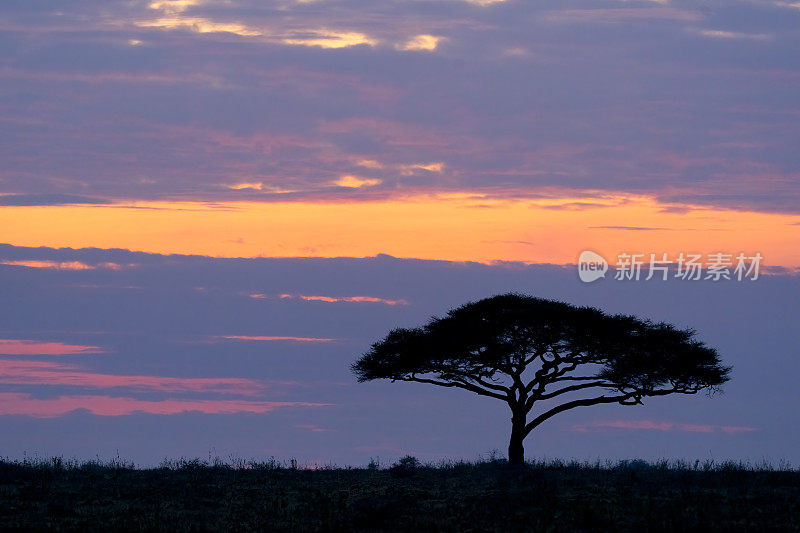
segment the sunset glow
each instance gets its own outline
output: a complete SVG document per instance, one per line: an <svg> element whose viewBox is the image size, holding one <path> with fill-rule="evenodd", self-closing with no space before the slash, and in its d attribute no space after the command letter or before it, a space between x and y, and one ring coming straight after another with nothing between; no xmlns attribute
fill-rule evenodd
<svg viewBox="0 0 800 533"><path fill-rule="evenodd" d="M796 216L686 206L686 211L674 212L646 197L622 196L607 198L558 198L543 200L504 200L469 194L413 197L395 201L232 203L209 206L200 203L180 202L139 203L115 206L16 207L0 209L0 225L6 228L5 239L7 243L24 246L125 248L156 253L198 254L219 257L335 257L339 256L362 257L386 254L394 256L461 261L514 261L557 264L574 263L581 250L592 249L611 259L624 252L677 254L681 252L760 252L769 266L800 267L800 248L792 245L800 240L800 226Z"/></svg>

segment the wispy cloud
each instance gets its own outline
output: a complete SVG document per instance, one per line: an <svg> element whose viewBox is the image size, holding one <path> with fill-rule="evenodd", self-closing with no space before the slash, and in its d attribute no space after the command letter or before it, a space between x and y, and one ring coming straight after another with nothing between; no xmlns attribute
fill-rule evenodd
<svg viewBox="0 0 800 533"><path fill-rule="evenodd" d="M729 434L756 432L758 428L747 426L719 425L684 423L679 423L668 421L636 420L607 420L583 424L579 424L572 426L572 431L581 433L606 429L639 430L650 430L667 432L670 431L675 431L695 433L713 433L717 431Z"/></svg>
<svg viewBox="0 0 800 533"><path fill-rule="evenodd" d="M431 51L435 50L442 39L442 37L431 35L424 34L415 36L405 42L395 45L397 49L405 51Z"/></svg>
<svg viewBox="0 0 800 533"><path fill-rule="evenodd" d="M194 0L156 1L149 4L150 8L160 14L156 18L136 21L138 27L168 30L186 30L198 33L225 33L248 38L258 37L272 43L324 48L343 48L360 45L375 46L377 41L363 33L322 28L297 29L286 32L279 32L268 28L231 20L225 21L187 14L190 8L201 6L204 2Z"/></svg>
<svg viewBox="0 0 800 533"><path fill-rule="evenodd" d="M207 414L224 414L247 413L263 414L282 408L291 408L326 407L332 404L292 401L202 400L167 399L150 401L126 397L79 395L40 399L24 393L0 393L0 415L20 415L41 418L50 418L63 416L75 411L84 410L92 414L103 416L120 416L141 413L160 415L171 415L189 412L199 412Z"/></svg>
<svg viewBox="0 0 800 533"><path fill-rule="evenodd" d="M339 187L352 188L358 188L378 185L383 181L379 179L363 178L350 175L344 175L333 183Z"/></svg>
<svg viewBox="0 0 800 533"><path fill-rule="evenodd" d="M551 10L547 15L549 20L562 22L617 23L638 20L669 20L689 22L698 21L704 17L700 12L660 6L656 7L606 8L577 9Z"/></svg>
<svg viewBox="0 0 800 533"><path fill-rule="evenodd" d="M462 0L470 4L481 6L489 6L497 4L502 4L508 0Z"/></svg>
<svg viewBox="0 0 800 533"><path fill-rule="evenodd" d="M93 197L70 194L0 194L0 206L43 206L66 205L97 204L105 204L109 201L102 199Z"/></svg>
<svg viewBox="0 0 800 533"><path fill-rule="evenodd" d="M137 375L121 375L105 374L86 371L75 365L45 361L0 360L0 384L25 385L70 386L94 389L124 388L134 390L168 392L195 392L242 395L254 395L262 393L266 388L266 384L256 380L241 378L189 378Z"/></svg>
<svg viewBox="0 0 800 533"><path fill-rule="evenodd" d="M365 168L380 169L384 167L384 165L378 161L369 159L361 159L357 161L356 160L356 164Z"/></svg>
<svg viewBox="0 0 800 533"><path fill-rule="evenodd" d="M297 190L278 186L267 185L262 182L243 182L225 186L229 189L240 191L245 191L249 190L275 194L286 194L298 192Z"/></svg>
<svg viewBox="0 0 800 533"><path fill-rule="evenodd" d="M4 259L0 261L0 265L19 266L35 268L62 270L90 270L97 269L120 270L137 266L134 264L123 264L111 262L106 262L94 264L89 264L79 261L64 261L42 260L16 260Z"/></svg>
<svg viewBox="0 0 800 533"><path fill-rule="evenodd" d="M773 1L773 5L777 5L776 6L800 10L800 2L796 1Z"/></svg>
<svg viewBox="0 0 800 533"><path fill-rule="evenodd" d="M196 17L179 17L160 17L155 19L143 21L138 21L135 25L145 28L153 28L173 30L176 29L184 29L199 33L228 33L246 37L252 37L265 35L262 31L239 23L223 22L216 22L206 18Z"/></svg>
<svg viewBox="0 0 800 533"><path fill-rule="evenodd" d="M333 429L324 428L313 424L296 424L294 427L308 431L314 433L326 433L334 431Z"/></svg>
<svg viewBox="0 0 800 533"><path fill-rule="evenodd" d="M334 342L338 340L334 338L301 337L297 336L258 336L236 335L227 335L225 336L221 336L222 339L246 341L282 341L306 343L319 343Z"/></svg>
<svg viewBox="0 0 800 533"><path fill-rule="evenodd" d="M248 189L261 190L263 186L261 182L244 182L231 185L227 186L231 189L236 190Z"/></svg>
<svg viewBox="0 0 800 533"><path fill-rule="evenodd" d="M653 227L626 226L590 226L589 229L607 229L614 230L637 231L667 231L671 228Z"/></svg>
<svg viewBox="0 0 800 533"><path fill-rule="evenodd" d="M410 175L420 170L424 170L430 172L441 173L444 168L444 163L440 162L433 163L429 163L425 164L421 163L404 165L398 165L398 169L405 175Z"/></svg>
<svg viewBox="0 0 800 533"><path fill-rule="evenodd" d="M376 40L371 38L364 33L348 31L337 31L324 29L296 32L290 36L282 38L281 42L285 44L335 49L361 45L366 45L373 46L377 44Z"/></svg>
<svg viewBox="0 0 800 533"><path fill-rule="evenodd" d="M38 268L64 270L90 270L94 268L94 266L78 261L65 261L61 262L48 260L0 260L0 265L19 266L31 268Z"/></svg>
<svg viewBox="0 0 800 533"><path fill-rule="evenodd" d="M149 9L162 10L169 13L182 13L190 7L202 5L205 0L154 0L148 4Z"/></svg>
<svg viewBox="0 0 800 533"><path fill-rule="evenodd" d="M581 211L591 209L596 209L613 207L613 204L600 203L594 202L569 202L565 203L541 206L542 208L552 210L577 211Z"/></svg>
<svg viewBox="0 0 800 533"><path fill-rule="evenodd" d="M422 171L437 173L442 173L445 167L445 162L440 162L400 164L384 163L380 161L372 159L360 159L355 161L356 165L364 168L375 169L393 169L399 171L402 175L407 176L413 175Z"/></svg>
<svg viewBox="0 0 800 533"><path fill-rule="evenodd" d="M307 301L316 301L330 303L379 303L392 306L399 305L410 305L405 299L391 299L369 296L331 296L313 295L291 294L279 294L280 299L299 299ZM252 297L265 296L261 295L255 296L251 295Z"/></svg>
<svg viewBox="0 0 800 533"><path fill-rule="evenodd" d="M76 345L72 345L59 342L45 342L33 340L11 339L0 339L0 355L62 355L85 354L93 354L104 353L104 350L96 346Z"/></svg>
<svg viewBox="0 0 800 533"><path fill-rule="evenodd" d="M202 0L161 0L151 2L148 7L163 14L155 19L137 21L136 25L143 28L174 29L185 29L200 33L214 33L223 32L248 37L264 35L262 31L236 22L221 22L198 16L186 16L185 12L190 8L204 4Z"/></svg>
<svg viewBox="0 0 800 533"><path fill-rule="evenodd" d="M764 41L772 39L772 36L768 34L758 33L750 33L710 29L695 29L694 32L702 36L714 39L733 40L751 40Z"/></svg>

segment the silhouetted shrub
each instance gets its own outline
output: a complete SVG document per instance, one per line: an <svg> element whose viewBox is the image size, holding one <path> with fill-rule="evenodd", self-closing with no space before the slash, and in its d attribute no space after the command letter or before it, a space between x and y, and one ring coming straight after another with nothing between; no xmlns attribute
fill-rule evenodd
<svg viewBox="0 0 800 533"><path fill-rule="evenodd" d="M421 467L420 461L415 456L407 455L400 459L390 467L390 471L394 474L401 477L411 475Z"/></svg>

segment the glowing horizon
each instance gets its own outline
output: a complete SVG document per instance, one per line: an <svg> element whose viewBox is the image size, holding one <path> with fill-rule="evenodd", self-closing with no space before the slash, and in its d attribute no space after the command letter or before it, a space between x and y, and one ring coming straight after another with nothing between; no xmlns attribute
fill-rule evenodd
<svg viewBox="0 0 800 533"><path fill-rule="evenodd" d="M583 249L595 250L613 263L618 253L739 253L762 253L765 265L800 268L800 250L794 245L800 238L796 215L743 211L696 206L668 207L647 196L623 195L601 198L495 199L466 193L435 196L417 196L395 200L321 202L230 202L211 205L203 202L136 202L131 204L10 207L0 209L0 224L5 228L2 241L17 246L120 248L151 253L198 255L214 257L369 257L381 254L410 258L491 263L497 261L572 264Z"/></svg>

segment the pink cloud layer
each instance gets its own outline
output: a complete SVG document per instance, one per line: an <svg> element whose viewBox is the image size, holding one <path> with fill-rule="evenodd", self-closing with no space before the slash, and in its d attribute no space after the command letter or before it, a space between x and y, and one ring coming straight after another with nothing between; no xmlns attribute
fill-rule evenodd
<svg viewBox="0 0 800 533"><path fill-rule="evenodd" d="M117 375L96 373L83 371L77 366L62 363L38 361L0 360L0 384L25 385L74 386L96 389L113 388L127 388L139 390L149 390L163 392L202 392L251 396L263 392L265 384L256 380L241 378L185 378L138 375Z"/></svg>
<svg viewBox="0 0 800 533"><path fill-rule="evenodd" d="M337 339L329 338L303 337L289 336L256 336L234 335L221 336L223 339L253 341L279 341L302 342L308 342L312 343L319 342L333 342Z"/></svg>
<svg viewBox="0 0 800 533"><path fill-rule="evenodd" d="M31 340L13 339L0 339L0 355L62 355L104 353L101 348L94 346L74 345L66 344L59 342L43 342Z"/></svg>
<svg viewBox="0 0 800 533"><path fill-rule="evenodd" d="M307 295L286 293L278 295L279 299L298 299L306 301L315 301L329 303L378 303L391 306L400 305L409 305L408 301L401 299L389 299L371 296L338 296L338 297L318 295ZM261 293L250 293L249 297L255 299L267 299L268 295Z"/></svg>
<svg viewBox="0 0 800 533"><path fill-rule="evenodd" d="M185 400L169 399L154 401L149 401L126 397L94 396L86 395L39 399L23 393L0 393L0 415L21 415L39 418L50 418L62 416L77 410L86 410L92 414L104 416L119 416L140 413L167 415L189 412L199 412L208 414L267 413L279 408L296 407L323 407L331 404L304 402L279 402L232 400Z"/></svg>
<svg viewBox="0 0 800 533"><path fill-rule="evenodd" d="M105 262L92 265L78 261L63 261L41 260L0 260L0 264L12 266L20 266L32 268L39 268L59 270L89 270L98 269L121 270L124 268L136 266L132 264L127 265L111 262Z"/></svg>

